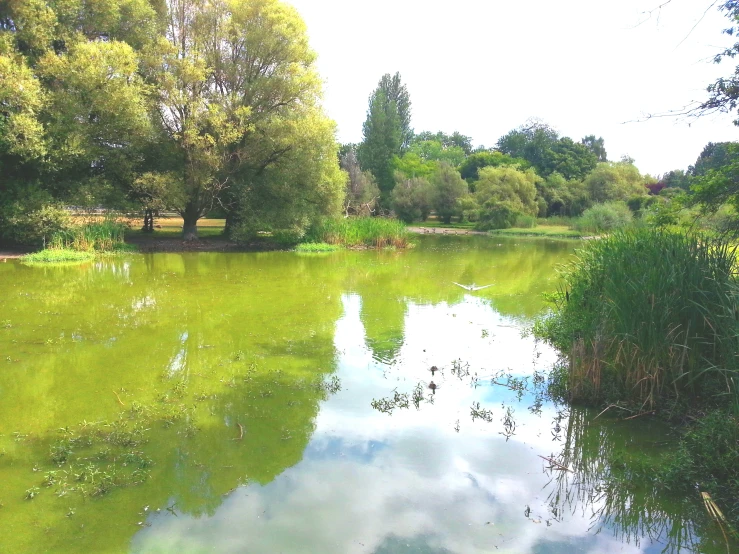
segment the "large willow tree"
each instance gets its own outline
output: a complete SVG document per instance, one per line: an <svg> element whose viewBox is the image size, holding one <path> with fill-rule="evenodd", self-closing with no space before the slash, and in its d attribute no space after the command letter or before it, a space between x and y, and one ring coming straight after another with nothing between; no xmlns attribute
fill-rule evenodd
<svg viewBox="0 0 739 554"><path fill-rule="evenodd" d="M336 157L333 127L320 110L320 80L314 66L315 56L309 46L304 23L294 9L276 0L168 0L167 5L167 27L165 36L147 58L149 79L157 90L156 109L161 126L175 153L175 162L169 161L170 188L168 201L183 216L185 240L197 237L197 221L217 205L226 210L232 223L249 224L244 219L266 220L265 212L295 211L295 198L309 189L312 202L325 207L339 206L343 182ZM311 133L320 135L320 144L330 143L331 154L323 152L316 158L299 160L309 166L331 163L324 171L281 172L278 183L268 179L269 170L285 162ZM257 204L250 200L257 196L262 200Z"/></svg>

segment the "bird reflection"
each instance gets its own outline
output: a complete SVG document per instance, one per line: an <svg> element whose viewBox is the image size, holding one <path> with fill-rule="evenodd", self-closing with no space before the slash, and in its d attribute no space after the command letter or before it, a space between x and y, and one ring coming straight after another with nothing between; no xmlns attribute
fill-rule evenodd
<svg viewBox="0 0 739 554"><path fill-rule="evenodd" d="M432 376L434 375L437 370L438 372L438 367L436 366L432 366L430 369Z"/></svg>
<svg viewBox="0 0 739 554"><path fill-rule="evenodd" d="M493 286L492 284L482 286L478 286L473 283L470 285L465 285L458 283L454 282L452 283L466 290L471 291L477 291Z"/></svg>
<svg viewBox="0 0 739 554"><path fill-rule="evenodd" d="M437 387L437 386L432 380L428 386L428 388L432 390L432 393L435 394Z"/></svg>

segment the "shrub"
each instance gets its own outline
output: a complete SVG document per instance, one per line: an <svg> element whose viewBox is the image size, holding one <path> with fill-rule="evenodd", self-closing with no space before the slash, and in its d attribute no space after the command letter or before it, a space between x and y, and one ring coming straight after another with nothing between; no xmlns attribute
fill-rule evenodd
<svg viewBox="0 0 739 554"><path fill-rule="evenodd" d="M504 229L513 227L521 213L504 203L496 204L489 202L479 210L478 221L476 225L476 229L481 230Z"/></svg>
<svg viewBox="0 0 739 554"><path fill-rule="evenodd" d="M660 229L642 228L617 232L602 239L589 241L564 271L564 287L555 297L555 309L552 315L535 324L535 333L555 346L569 358L568 389L573 399L596 402L607 398L632 400L654 407L666 396L677 393L692 399L704 394L735 394L739 381L736 360L739 347L737 343L737 287L733 275L737 260L734 250L728 244L700 235L670 233Z"/></svg>
<svg viewBox="0 0 739 554"><path fill-rule="evenodd" d="M59 205L47 204L29 212L24 212L22 206L14 206L7 217L7 224L2 235L10 242L28 246L41 246L46 242L50 241L55 234L68 231L71 227L71 219L68 211Z"/></svg>
<svg viewBox="0 0 739 554"><path fill-rule="evenodd" d="M632 213L626 204L622 202L607 202L609 203L597 204L587 209L583 214L575 226L579 231L595 233L611 231L625 227L632 223L633 219Z"/></svg>
<svg viewBox="0 0 739 554"><path fill-rule="evenodd" d="M524 214L519 214L516 219L514 226L520 228L533 228L537 226L537 218L533 216Z"/></svg>

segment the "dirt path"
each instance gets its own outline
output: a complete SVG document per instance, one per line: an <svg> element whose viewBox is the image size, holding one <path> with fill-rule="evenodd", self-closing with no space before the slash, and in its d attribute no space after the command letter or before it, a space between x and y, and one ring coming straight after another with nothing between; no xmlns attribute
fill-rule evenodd
<svg viewBox="0 0 739 554"><path fill-rule="evenodd" d="M413 227L412 227L408 227L408 231L419 234L440 234L463 235L487 235L487 232L476 231L468 229L442 228Z"/></svg>

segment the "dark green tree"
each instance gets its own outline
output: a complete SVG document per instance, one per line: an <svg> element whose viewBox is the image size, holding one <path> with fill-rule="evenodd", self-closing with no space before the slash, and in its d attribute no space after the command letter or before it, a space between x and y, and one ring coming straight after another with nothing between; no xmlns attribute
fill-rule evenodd
<svg viewBox="0 0 739 554"><path fill-rule="evenodd" d="M395 185L392 163L395 156L400 156L409 146L413 133L410 127L410 98L406 87L401 83L400 74L396 72L394 76L384 75L370 97L366 121L363 126L363 140L358 149L358 158L362 169L370 171L376 179L382 195L381 202L387 208L390 204L390 194Z"/></svg>
<svg viewBox="0 0 739 554"><path fill-rule="evenodd" d="M603 162L607 161L607 153L604 144L604 139L600 137L596 139L595 135L588 135L581 140L581 144L587 147L592 153L596 155L598 162Z"/></svg>

